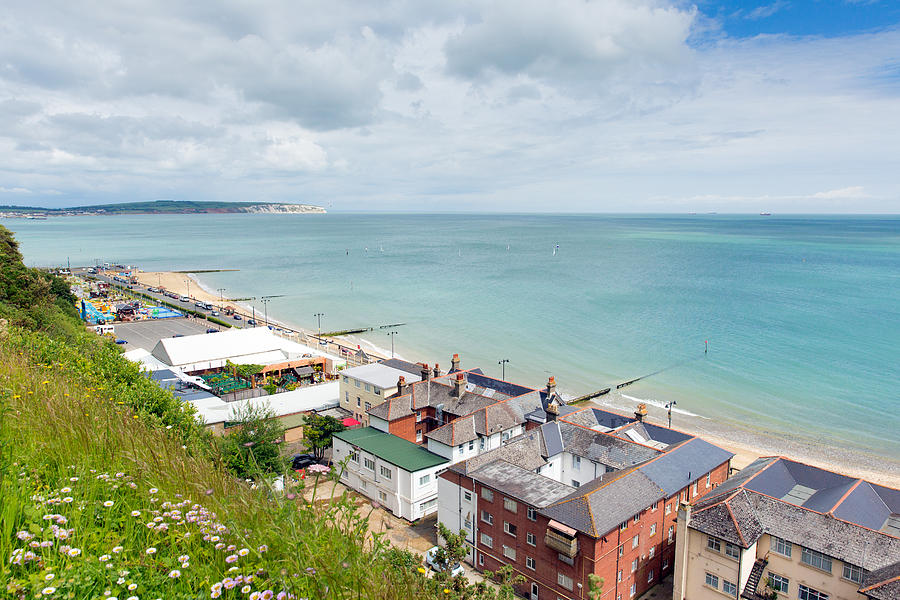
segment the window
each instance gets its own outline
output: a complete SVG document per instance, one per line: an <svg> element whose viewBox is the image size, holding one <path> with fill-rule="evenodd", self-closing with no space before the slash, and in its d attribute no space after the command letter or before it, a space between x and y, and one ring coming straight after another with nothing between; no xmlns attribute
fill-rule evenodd
<svg viewBox="0 0 900 600"><path fill-rule="evenodd" d="M493 540L491 536L487 534L482 532L480 536L480 540L482 545L492 549Z"/></svg>
<svg viewBox="0 0 900 600"><path fill-rule="evenodd" d="M843 578L844 578L855 583L861 583L863 574L863 569L854 565L843 563Z"/></svg>
<svg viewBox="0 0 900 600"><path fill-rule="evenodd" d="M786 540L772 535L770 547L772 551L786 557L791 557L792 549L792 543Z"/></svg>
<svg viewBox="0 0 900 600"><path fill-rule="evenodd" d="M423 513L437 505L437 497L432 499L425 502L421 503L420 508Z"/></svg>
<svg viewBox="0 0 900 600"><path fill-rule="evenodd" d="M516 549L505 545L503 545L502 549L504 557L514 561L516 560Z"/></svg>
<svg viewBox="0 0 900 600"><path fill-rule="evenodd" d="M511 433L508 431L503 431L501 434L501 440L503 441L507 441L510 437Z"/></svg>
<svg viewBox="0 0 900 600"><path fill-rule="evenodd" d="M351 450L349 454L349 457L352 462L358 463L359 461L359 455L357 451L353 450Z"/></svg>
<svg viewBox="0 0 900 600"><path fill-rule="evenodd" d="M344 383L348 383L349 379L345 374L343 377L343 381Z"/></svg>
<svg viewBox="0 0 900 600"><path fill-rule="evenodd" d="M479 447L480 451L484 451L485 449L486 440L484 437L480 437L479 440Z"/></svg>
<svg viewBox="0 0 900 600"><path fill-rule="evenodd" d="M381 475L387 479L391 479L392 475L391 471L388 467L382 466L381 465L380 470Z"/></svg>
<svg viewBox="0 0 900 600"><path fill-rule="evenodd" d="M579 481L574 479L570 481L572 482L571 483L572 487L578 488L581 485Z"/></svg>
<svg viewBox="0 0 900 600"><path fill-rule="evenodd" d="M490 513L482 509L481 514L481 520L486 523L491 524L493 524L493 515Z"/></svg>
<svg viewBox="0 0 900 600"><path fill-rule="evenodd" d="M536 570L534 558L530 557L526 557L526 567L531 570Z"/></svg>
<svg viewBox="0 0 900 600"><path fill-rule="evenodd" d="M658 508L658 501L652 505L652 511L654 511L655 512Z"/></svg>
<svg viewBox="0 0 900 600"><path fill-rule="evenodd" d="M345 391L345 402L349 404L350 401L349 392Z"/></svg>
<svg viewBox="0 0 900 600"><path fill-rule="evenodd" d="M787 594L789 593L789 579L780 575L769 573L769 577L772 583L772 587L775 591L780 592Z"/></svg>
<svg viewBox="0 0 900 600"><path fill-rule="evenodd" d="M370 392L371 391L371 387L370 384L366 383L364 387L366 392Z"/></svg>
<svg viewBox="0 0 900 600"><path fill-rule="evenodd" d="M374 471L375 469L375 461L371 459L367 458L363 458L364 463L364 467L369 470Z"/></svg>
<svg viewBox="0 0 900 600"><path fill-rule="evenodd" d="M632 541L632 547L633 549L638 547L639 543L639 535L634 535Z"/></svg>
<svg viewBox="0 0 900 600"><path fill-rule="evenodd" d="M572 468L576 470L580 469L581 462L581 458L580 456L572 455Z"/></svg>
<svg viewBox="0 0 900 600"><path fill-rule="evenodd" d="M534 533L529 532L527 533L526 534L526 543L532 546L536 546L536 537Z"/></svg>
<svg viewBox="0 0 900 600"><path fill-rule="evenodd" d="M532 521L536 521L536 512L535 508L531 507L527 507L527 516L528 520Z"/></svg>
<svg viewBox="0 0 900 600"><path fill-rule="evenodd" d="M719 539L712 536L708 536L707 543L707 548L714 551L719 552L721 551L721 544Z"/></svg>
<svg viewBox="0 0 900 600"><path fill-rule="evenodd" d="M668 558L664 558L663 561L662 568L663 570L668 569L669 565L669 561Z"/></svg>
<svg viewBox="0 0 900 600"><path fill-rule="evenodd" d="M706 585L715 589L718 589L718 578L717 576L707 572L706 574L705 583Z"/></svg>
<svg viewBox="0 0 900 600"><path fill-rule="evenodd" d="M419 485L422 486L426 485L430 482L430 478L431 478L430 474L422 475L419 479Z"/></svg>
<svg viewBox="0 0 900 600"><path fill-rule="evenodd" d="M481 497L486 501L493 501L493 493L490 489L482 487L481 490Z"/></svg>
<svg viewBox="0 0 900 600"><path fill-rule="evenodd" d="M422 418L422 413L421 411L417 411L416 414L416 420L417 422L421 422Z"/></svg>
<svg viewBox="0 0 900 600"><path fill-rule="evenodd" d="M648 558L650 559L654 558L655 554L655 550L656 546L651 546L649 549L648 554Z"/></svg>
<svg viewBox="0 0 900 600"><path fill-rule="evenodd" d="M652 582L654 578L654 572L651 568L651 570L649 570L647 580L648 583Z"/></svg>
<svg viewBox="0 0 900 600"><path fill-rule="evenodd" d="M632 562L631 568L631 572L633 572L637 571L638 567L638 560L636 557Z"/></svg>
<svg viewBox="0 0 900 600"><path fill-rule="evenodd" d="M357 388L361 387L359 386L361 385L359 380L354 380L354 383Z"/></svg>
<svg viewBox="0 0 900 600"><path fill-rule="evenodd" d="M359 397L357 397L357 407L361 407L361 398Z"/></svg>
<svg viewBox="0 0 900 600"><path fill-rule="evenodd" d="M504 498L504 508L509 511L515 513L517 512L517 502L508 498Z"/></svg>
<svg viewBox="0 0 900 600"><path fill-rule="evenodd" d="M624 555L624 545L618 547L618 556L621 557Z"/></svg>
<svg viewBox="0 0 900 600"><path fill-rule="evenodd" d="M558 572L558 585L568 590L572 590L574 586L574 582L572 578L562 573Z"/></svg>
<svg viewBox="0 0 900 600"><path fill-rule="evenodd" d="M722 591L727 594L736 597L737 593L737 588L736 584L727 580L723 580Z"/></svg>
<svg viewBox="0 0 900 600"><path fill-rule="evenodd" d="M640 518L640 513L634 515L633 520L634 523L638 523Z"/></svg>
<svg viewBox="0 0 900 600"><path fill-rule="evenodd" d="M478 560L479 566L483 566L484 565L483 554L484 553L478 553Z"/></svg>
<svg viewBox="0 0 900 600"><path fill-rule="evenodd" d="M463 446L462 444L458 446L458 450L460 454L463 454L464 452L464 444Z"/></svg>
<svg viewBox="0 0 900 600"><path fill-rule="evenodd" d="M560 561L565 563L569 565L574 565L574 558L565 555L561 553L558 553L558 558Z"/></svg>
<svg viewBox="0 0 900 600"><path fill-rule="evenodd" d="M471 502L472 498L472 493L469 491L464 491L463 493L463 497L466 502Z"/></svg>
<svg viewBox="0 0 900 600"><path fill-rule="evenodd" d="M799 585L799 589L798 596L799 600L828 600L829 595L804 585Z"/></svg>
<svg viewBox="0 0 900 600"><path fill-rule="evenodd" d="M801 557L801 562L802 562L815 568L831 573L832 562L831 558L817 551L802 546Z"/></svg>
<svg viewBox="0 0 900 600"><path fill-rule="evenodd" d="M623 531L627 529L627 524L628 526L627 520L620 525L620 531Z"/></svg>
<svg viewBox="0 0 900 600"><path fill-rule="evenodd" d="M617 583L622 581L622 572L620 569L617 574Z"/></svg>
<svg viewBox="0 0 900 600"><path fill-rule="evenodd" d="M379 491L379 498L382 503L386 503L387 499L387 496L385 492Z"/></svg>
<svg viewBox="0 0 900 600"><path fill-rule="evenodd" d="M416 431L416 442L422 442L423 438L423 433L421 429L417 430Z"/></svg>
<svg viewBox="0 0 900 600"><path fill-rule="evenodd" d="M737 545L726 542L725 547L725 552L726 556L736 559L739 559L740 555L740 550Z"/></svg>
<svg viewBox="0 0 900 600"><path fill-rule="evenodd" d="M470 452L474 450L474 440L470 440L468 444L468 449Z"/></svg>
<svg viewBox="0 0 900 600"><path fill-rule="evenodd" d="M665 509L665 514L668 515L671 513L671 505L667 503L666 502Z"/></svg>
<svg viewBox="0 0 900 600"><path fill-rule="evenodd" d="M654 535L655 535L657 529L657 525L656 523L652 523L651 522L649 535L652 537Z"/></svg>
<svg viewBox="0 0 900 600"><path fill-rule="evenodd" d="M365 410L368 411L371 409L371 403L369 402L365 402Z"/></svg>
<svg viewBox="0 0 900 600"><path fill-rule="evenodd" d="M504 521L504 531L508 534L514 537L515 537L517 532L517 526L508 522Z"/></svg>
<svg viewBox="0 0 900 600"><path fill-rule="evenodd" d="M692 496L696 497L698 493L698 481L694 481L693 483L692 490Z"/></svg>
<svg viewBox="0 0 900 600"><path fill-rule="evenodd" d="M364 480L362 480L361 479L360 484L363 489L367 489L368 487L368 482Z"/></svg>
<svg viewBox="0 0 900 600"><path fill-rule="evenodd" d="M375 387L374 386L374 391L375 395L381 395L381 391L382 392L381 388Z"/></svg>
<svg viewBox="0 0 900 600"><path fill-rule="evenodd" d="M630 587L630 596L632 597L636 595L636 583L633 582Z"/></svg>
<svg viewBox="0 0 900 600"><path fill-rule="evenodd" d="M709 488L711 484L711 472L706 475L706 480L705 484L706 488Z"/></svg>
<svg viewBox="0 0 900 600"><path fill-rule="evenodd" d="M668 544L672 543L674 539L674 526L670 526L668 530Z"/></svg>

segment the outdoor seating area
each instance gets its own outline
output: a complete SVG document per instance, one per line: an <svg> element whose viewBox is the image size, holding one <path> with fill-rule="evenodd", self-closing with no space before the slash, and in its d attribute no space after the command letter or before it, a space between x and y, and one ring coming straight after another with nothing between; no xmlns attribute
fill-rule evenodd
<svg viewBox="0 0 900 600"><path fill-rule="evenodd" d="M218 373L202 374L200 376L204 381L212 389L215 394L220 396L232 392L252 388L250 382L244 379L223 371Z"/></svg>

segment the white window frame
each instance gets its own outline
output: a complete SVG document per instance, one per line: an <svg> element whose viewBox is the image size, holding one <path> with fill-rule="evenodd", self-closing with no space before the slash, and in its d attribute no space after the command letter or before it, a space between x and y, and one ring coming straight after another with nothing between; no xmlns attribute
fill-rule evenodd
<svg viewBox="0 0 900 600"><path fill-rule="evenodd" d="M772 581L774 590L785 594L789 594L789 588L790 582L789 578L776 574L769 572L768 576Z"/></svg>
<svg viewBox="0 0 900 600"><path fill-rule="evenodd" d="M557 582L559 586L571 591L574 587L574 580L570 577L562 572L558 572Z"/></svg>
<svg viewBox="0 0 900 600"><path fill-rule="evenodd" d="M637 548L639 544L639 535L635 535L632 539L632 549Z"/></svg>
<svg viewBox="0 0 900 600"><path fill-rule="evenodd" d="M832 573L833 562L830 556L825 554L803 546L801 546L801 563L827 573Z"/></svg>
<svg viewBox="0 0 900 600"><path fill-rule="evenodd" d="M517 513L517 507L518 503L514 500L504 497L504 508L508 511L513 513Z"/></svg>
<svg viewBox="0 0 900 600"><path fill-rule="evenodd" d="M532 546L536 546L536 538L535 534L531 532L527 532L526 535L526 542L527 544Z"/></svg>
<svg viewBox="0 0 900 600"><path fill-rule="evenodd" d="M493 491L485 487L481 487L481 498L488 502L492 502L494 497Z"/></svg>
<svg viewBox="0 0 900 600"><path fill-rule="evenodd" d="M507 521L504 521L504 532L513 537L517 537L517 529L516 525L511 523Z"/></svg>
<svg viewBox="0 0 900 600"><path fill-rule="evenodd" d="M363 457L363 467L373 472L375 471L375 467L376 465L375 461L366 457Z"/></svg>
<svg viewBox="0 0 900 600"><path fill-rule="evenodd" d="M536 570L534 557L526 556L525 565L526 563L526 568L530 569L531 570Z"/></svg>
<svg viewBox="0 0 900 600"><path fill-rule="evenodd" d="M489 548L493 548L493 538L485 532L481 532L480 537L480 544Z"/></svg>
<svg viewBox="0 0 900 600"><path fill-rule="evenodd" d="M382 465L379 470L380 474L386 479L391 480L392 478L392 474L391 469Z"/></svg>
<svg viewBox="0 0 900 600"><path fill-rule="evenodd" d="M865 572L862 568L844 561L842 569L842 578L848 581L859 584L861 583Z"/></svg>
<svg viewBox="0 0 900 600"><path fill-rule="evenodd" d="M528 520L532 521L536 521L536 509L532 507L528 507L527 510L527 515Z"/></svg>
<svg viewBox="0 0 900 600"><path fill-rule="evenodd" d="M724 554L728 557L739 561L740 555L740 547L732 543L726 542Z"/></svg>
<svg viewBox="0 0 900 600"><path fill-rule="evenodd" d="M719 578L717 575L707 572L705 574L705 585L714 589L719 590Z"/></svg>
<svg viewBox="0 0 900 600"><path fill-rule="evenodd" d="M782 556L789 558L792 556L792 543L786 539L771 535L770 546L771 551Z"/></svg>
<svg viewBox="0 0 900 600"><path fill-rule="evenodd" d="M487 511L483 509L481 511L481 521L482 521L489 524L489 525L493 525L493 515Z"/></svg>
<svg viewBox="0 0 900 600"><path fill-rule="evenodd" d="M800 584L798 587L798 600L829 600L829 595L814 588Z"/></svg>
<svg viewBox="0 0 900 600"><path fill-rule="evenodd" d="M514 561L516 560L516 548L505 545L503 544L502 549L503 556L508 559Z"/></svg>
<svg viewBox="0 0 900 600"><path fill-rule="evenodd" d="M737 597L737 585L733 582L723 579L722 582L722 592L729 595L733 597Z"/></svg>
<svg viewBox="0 0 900 600"><path fill-rule="evenodd" d="M426 474L419 477L419 485L422 486L429 484L431 479L431 475L430 474Z"/></svg>
<svg viewBox="0 0 900 600"><path fill-rule="evenodd" d="M707 535L707 542L706 546L707 550L710 550L721 554L721 540L713 536Z"/></svg>

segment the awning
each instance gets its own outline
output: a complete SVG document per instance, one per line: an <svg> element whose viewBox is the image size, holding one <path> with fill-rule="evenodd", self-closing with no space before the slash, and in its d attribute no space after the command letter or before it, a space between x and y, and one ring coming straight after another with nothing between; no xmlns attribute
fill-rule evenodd
<svg viewBox="0 0 900 600"><path fill-rule="evenodd" d="M346 427L352 427L361 425L361 423L354 418L352 417L348 417L343 419L342 419L341 423Z"/></svg>

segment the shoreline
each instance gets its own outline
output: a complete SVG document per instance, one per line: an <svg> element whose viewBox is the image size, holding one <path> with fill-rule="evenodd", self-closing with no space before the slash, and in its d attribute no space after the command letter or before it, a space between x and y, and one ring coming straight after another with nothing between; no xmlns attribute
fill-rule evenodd
<svg viewBox="0 0 900 600"><path fill-rule="evenodd" d="M673 429L698 436L735 454L732 464L737 468L743 468L761 456L783 455L788 458L890 487L900 489L900 461L860 450L834 446L826 446L802 439L790 439L776 433L744 427L677 408L673 409ZM141 283L152 286L161 285L174 292L219 305L220 299L209 291L195 274L140 271L136 276ZM614 390L609 395L579 405L610 409L620 412L630 413L642 402L647 404L649 422L663 426L667 425L667 411L651 402ZM344 343L330 342L355 350L356 345L371 355L388 359L390 353L366 340L352 336L337 339ZM317 340L315 333L270 316L269 321L298 332L308 339ZM236 301L231 303L247 311L247 306ZM394 357L403 358L396 351ZM188 293L188 278L191 283Z"/></svg>

